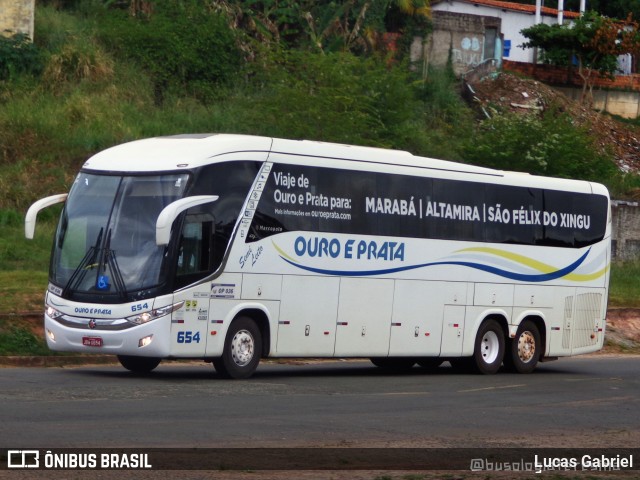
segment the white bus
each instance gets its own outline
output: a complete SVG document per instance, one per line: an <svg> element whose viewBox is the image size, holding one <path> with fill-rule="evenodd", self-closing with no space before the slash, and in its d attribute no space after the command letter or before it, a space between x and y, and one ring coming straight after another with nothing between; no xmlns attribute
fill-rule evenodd
<svg viewBox="0 0 640 480"><path fill-rule="evenodd" d="M523 373L531 372L539 361L597 351L603 347L611 249L610 203L607 189L600 184L507 172L415 156L407 152L306 141L234 135L205 134L168 136L131 142L99 152L83 165L70 191L34 202L25 219L26 236L32 239L38 210L65 201L54 239L44 317L46 341L52 350L117 355L123 367L135 372L151 372L162 359L196 358L211 362L222 377L250 377L263 357L367 357L380 367L403 370L418 364L429 368L444 362L491 374L500 368Z"/></svg>

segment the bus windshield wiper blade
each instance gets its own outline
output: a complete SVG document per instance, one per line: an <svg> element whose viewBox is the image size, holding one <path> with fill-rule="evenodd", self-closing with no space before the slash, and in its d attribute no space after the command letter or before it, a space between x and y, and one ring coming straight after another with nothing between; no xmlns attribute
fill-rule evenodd
<svg viewBox="0 0 640 480"><path fill-rule="evenodd" d="M116 258L116 252L110 249L111 239L111 228L108 233L103 255L103 259L102 261L104 269L108 266L113 278L113 283L118 294L123 300L126 300L126 286L123 279L121 271Z"/></svg>
<svg viewBox="0 0 640 480"><path fill-rule="evenodd" d="M79 264L76 268L66 284L62 292L62 297L66 298L69 292L72 288L75 289L79 283L83 280L87 272L91 267L95 266L104 229L104 227L102 227L99 232L95 244L91 246Z"/></svg>

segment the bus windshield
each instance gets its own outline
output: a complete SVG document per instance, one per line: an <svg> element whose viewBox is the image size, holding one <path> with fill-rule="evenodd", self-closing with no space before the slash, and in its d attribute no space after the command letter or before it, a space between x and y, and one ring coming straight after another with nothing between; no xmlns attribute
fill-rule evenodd
<svg viewBox="0 0 640 480"><path fill-rule="evenodd" d="M122 300L128 292L137 292L162 284L163 259L165 248L155 244L155 221L164 207L183 196L189 174L174 174L139 176L98 175L83 172L78 175L69 195L56 232L50 271L50 281L68 292L105 295L114 295Z"/></svg>

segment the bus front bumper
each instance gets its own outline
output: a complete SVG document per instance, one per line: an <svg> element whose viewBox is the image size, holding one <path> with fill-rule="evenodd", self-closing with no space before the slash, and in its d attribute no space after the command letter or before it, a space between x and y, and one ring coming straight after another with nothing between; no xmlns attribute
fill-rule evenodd
<svg viewBox="0 0 640 480"><path fill-rule="evenodd" d="M54 351L77 352L87 354L109 354L167 358L170 353L170 337L171 315L154 320L144 324L133 326L124 330L107 330L90 327L90 319L87 319L87 328L73 328L60 323L45 313L44 318L45 335L48 347Z"/></svg>

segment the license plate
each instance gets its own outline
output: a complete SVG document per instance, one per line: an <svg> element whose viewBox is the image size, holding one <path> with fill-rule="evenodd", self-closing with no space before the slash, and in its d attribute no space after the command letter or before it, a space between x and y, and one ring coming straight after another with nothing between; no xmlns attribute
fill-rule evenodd
<svg viewBox="0 0 640 480"><path fill-rule="evenodd" d="M95 347L102 347L103 345L103 339L100 337L82 337L82 342L84 346Z"/></svg>

